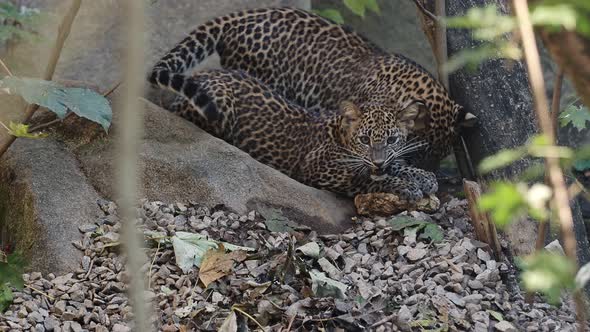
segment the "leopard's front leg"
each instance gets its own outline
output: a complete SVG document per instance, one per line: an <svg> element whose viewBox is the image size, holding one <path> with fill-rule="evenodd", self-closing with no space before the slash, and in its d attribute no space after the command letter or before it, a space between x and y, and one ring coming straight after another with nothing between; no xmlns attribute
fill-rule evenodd
<svg viewBox="0 0 590 332"><path fill-rule="evenodd" d="M363 185L357 187L354 194L375 193L391 193L396 195L403 199L411 201L417 201L423 197L423 194L419 187L414 183L399 177L388 176L379 181L370 179L363 183Z"/></svg>
<svg viewBox="0 0 590 332"><path fill-rule="evenodd" d="M437 192L438 188L438 183L435 174L431 172L422 169L407 165L402 163L396 162L389 166L387 172L388 175L406 180L408 182L412 183L419 188L424 195L428 195Z"/></svg>

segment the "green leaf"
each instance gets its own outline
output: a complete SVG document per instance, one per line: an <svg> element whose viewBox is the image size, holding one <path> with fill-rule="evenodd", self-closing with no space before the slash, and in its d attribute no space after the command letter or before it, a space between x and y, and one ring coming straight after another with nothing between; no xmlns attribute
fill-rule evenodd
<svg viewBox="0 0 590 332"><path fill-rule="evenodd" d="M580 131L586 128L586 122L590 122L590 110L583 106L570 105L563 110L559 116L561 126L564 127L570 124L579 131Z"/></svg>
<svg viewBox="0 0 590 332"><path fill-rule="evenodd" d="M541 158L550 157L556 157L570 160L569 159L573 158L573 152L571 148L558 146L553 146L549 145L549 139L544 135L536 135L531 139L530 139L527 145L528 154L532 156Z"/></svg>
<svg viewBox="0 0 590 332"><path fill-rule="evenodd" d="M530 17L533 24L537 26L552 27L554 28L559 27L563 27L568 30L576 30L577 14L574 7L568 4L562 3L563 4L549 5L543 5L535 6L531 11L531 15Z"/></svg>
<svg viewBox="0 0 590 332"><path fill-rule="evenodd" d="M517 60L521 58L522 54L521 49L507 41L500 41L502 42L489 43L485 43L478 47L462 50L450 57L448 61L443 66L443 70L448 73L453 72L465 66L470 71L475 71L482 62L491 59L498 59L503 58Z"/></svg>
<svg viewBox="0 0 590 332"><path fill-rule="evenodd" d="M20 123L15 123L11 121L7 128L4 124L0 124L3 126L8 130L8 134L9 134L16 137L23 138L43 138L48 136L47 134L43 133L29 133L29 125L24 124Z"/></svg>
<svg viewBox="0 0 590 332"><path fill-rule="evenodd" d="M24 286L24 282L22 278L22 274L24 273L25 262L23 256L19 252L15 252L7 256L7 262L0 262L0 285L10 284L10 286L20 289Z"/></svg>
<svg viewBox="0 0 590 332"><path fill-rule="evenodd" d="M404 230L404 236L408 236L416 233L422 231L422 232L419 236L420 239L426 239L436 243L442 241L444 236L441 230L438 225L425 221L420 220L407 216L397 216L387 221L393 230L396 231Z"/></svg>
<svg viewBox="0 0 590 332"><path fill-rule="evenodd" d="M377 2L377 0L365 0L366 6L368 9L379 15L381 14L381 11L379 6Z"/></svg>
<svg viewBox="0 0 590 332"><path fill-rule="evenodd" d="M10 305L13 301L13 293L9 286L6 284L0 284L0 313L5 311Z"/></svg>
<svg viewBox="0 0 590 332"><path fill-rule="evenodd" d="M574 169L580 172L587 171L585 170L590 170L590 159L579 159L575 161L574 160L573 167Z"/></svg>
<svg viewBox="0 0 590 332"><path fill-rule="evenodd" d="M324 9L322 10L314 10L315 13L325 18L329 19L338 24L344 24L344 19L341 14L339 10L333 9Z"/></svg>
<svg viewBox="0 0 590 332"><path fill-rule="evenodd" d="M490 212L492 218L499 228L505 228L514 218L518 217L527 211L527 206L526 201L523 195L516 185L508 182L497 182L491 185L491 190L482 196L478 204L480 209L485 212Z"/></svg>
<svg viewBox="0 0 590 332"><path fill-rule="evenodd" d="M426 222L407 216L396 216L388 221L388 222L394 231L399 231L405 228L409 227L422 225L426 223Z"/></svg>
<svg viewBox="0 0 590 332"><path fill-rule="evenodd" d="M438 225L430 223L429 223L424 226L423 233L418 237L421 239L428 239L432 241L433 243L437 243L442 241L444 237L443 233L441 229Z"/></svg>
<svg viewBox="0 0 590 332"><path fill-rule="evenodd" d="M513 17L500 13L496 5L492 4L484 7L476 7L469 9L464 16L447 17L443 19L443 23L450 28L456 28L473 29L473 37L478 40L493 41L512 31L517 27L517 23L514 17Z"/></svg>
<svg viewBox="0 0 590 332"><path fill-rule="evenodd" d="M283 215L280 209L272 208L267 208L260 206L257 209L260 214L265 220L265 224L268 229L272 232L278 232L289 233L293 232L298 225Z"/></svg>
<svg viewBox="0 0 590 332"><path fill-rule="evenodd" d="M39 11L22 6L20 8L13 4L14 3L4 1L3 3L0 3L0 42L5 42L12 39L27 40L31 41L40 40L39 36L29 31L36 26L39 21Z"/></svg>
<svg viewBox="0 0 590 332"><path fill-rule="evenodd" d="M365 8L366 6L365 1L361 0L343 0L344 5L356 15L364 18L366 9Z"/></svg>
<svg viewBox="0 0 590 332"><path fill-rule="evenodd" d="M346 299L346 294L347 286L340 282L332 279L328 277L324 273L317 270L312 270L309 272L312 282L312 290L314 294L318 297L333 297L337 299Z"/></svg>
<svg viewBox="0 0 590 332"><path fill-rule="evenodd" d="M523 270L521 277L523 284L528 291L535 292L541 292L546 296L549 303L556 304L560 303L560 298L562 291L569 291L575 289L576 285L575 279L576 271L575 265L567 258L561 255L543 252L526 257L520 263Z"/></svg>
<svg viewBox="0 0 590 332"><path fill-rule="evenodd" d="M502 150L495 154L491 156L484 158L480 163L478 168L481 174L485 174L500 168L505 167L522 158L525 156L526 152L525 148L520 148L516 149L508 149Z"/></svg>
<svg viewBox="0 0 590 332"><path fill-rule="evenodd" d="M504 319L502 314L496 311L488 309L488 310L485 311L488 312L493 318L499 322L503 321Z"/></svg>
<svg viewBox="0 0 590 332"><path fill-rule="evenodd" d="M8 89L9 93L21 95L27 102L45 107L51 110L60 118L64 118L69 110L80 116L100 124L106 132L110 126L112 119L112 111L108 101L101 95L89 89L81 88L66 88L54 82L36 79L22 78L11 76L0 80L0 87Z"/></svg>
<svg viewBox="0 0 590 332"><path fill-rule="evenodd" d="M567 1L559 0L544 0L533 3L532 5L531 18L534 21L535 25L541 25L556 29L562 26L569 30L574 30L587 37L590 37L590 3L586 0L571 0ZM536 17L536 11L541 9L545 21L538 22Z"/></svg>
<svg viewBox="0 0 590 332"><path fill-rule="evenodd" d="M178 232L171 238L177 264L186 274L193 266L200 267L203 257L208 250L213 248L217 249L219 244L223 245L224 248L229 251L241 250L248 251L254 251L255 249L247 247L237 246L229 243L217 241L209 240L208 237L200 234L184 232Z"/></svg>

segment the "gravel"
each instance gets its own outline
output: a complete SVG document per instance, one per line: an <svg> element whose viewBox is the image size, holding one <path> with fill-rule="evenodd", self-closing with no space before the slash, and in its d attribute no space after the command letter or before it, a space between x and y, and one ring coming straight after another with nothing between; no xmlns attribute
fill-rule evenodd
<svg viewBox="0 0 590 332"><path fill-rule="evenodd" d="M144 294L154 307L153 323L162 331L216 331L230 315L235 304L238 326L256 328L256 322L275 332L290 326L292 330L316 331L322 327L329 331L352 331L368 329L378 331L445 330L456 331L576 331L571 299L565 299L560 307L550 306L537 296L534 303L527 305L517 283L513 267L509 261L496 262L483 243L473 240L464 200L451 199L432 215L414 211L409 216L439 224L444 232L443 242L433 243L416 237L416 232L393 231L386 219L359 218L355 227L341 234L319 235L306 227L296 228L289 234L268 231L265 221L254 211L244 216L221 210L214 210L194 204L171 204L143 201L138 210L137 229L162 236L171 236L180 231L207 235L212 239L254 248L247 260L234 264L232 273L212 283L206 288L199 281L199 270L193 267L186 275L177 265L172 245L157 246L154 241L146 240L149 262L140 270L147 275L150 290ZM93 224L80 226L81 238L72 245L85 253L78 269L60 277L33 272L23 275L28 288L14 292L15 301L0 318L0 331L131 331L133 314L126 292L129 277L125 269L125 258L119 251L119 232L121 228L113 202L99 201L104 214ZM335 298L323 284L309 281L312 270L343 284L345 298ZM240 312L247 312L255 322Z"/></svg>

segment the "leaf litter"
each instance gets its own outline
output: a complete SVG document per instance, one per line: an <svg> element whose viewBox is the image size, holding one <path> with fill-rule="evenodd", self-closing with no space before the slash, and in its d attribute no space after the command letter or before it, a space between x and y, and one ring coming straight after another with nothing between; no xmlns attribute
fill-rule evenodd
<svg viewBox="0 0 590 332"><path fill-rule="evenodd" d="M156 329L163 331L245 331L250 330L289 331L435 331L511 329L533 331L575 331L574 314L569 301L551 307L538 297L532 304L527 304L515 278L513 266L507 261L496 261L486 252L487 248L473 239L465 201L453 199L442 205L438 212L430 214L404 213L393 218L360 218L354 227L340 234L318 234L308 229L293 226L288 232L270 232L266 217L254 212L242 215L224 211L216 211L194 204L170 204L143 201L136 226L145 233L151 263L144 267L151 281L146 297L153 304ZM38 326L58 326L61 330L126 331L132 329L132 310L126 292L125 258L118 253L116 247L107 247L98 239L121 229L112 202L99 202L105 214L96 221L95 226L82 228L81 240L73 244L85 253L80 268L64 276L44 275L34 272L23 275L26 284L52 297L44 296L30 288L20 290L12 289L15 301L0 318L0 329L34 329ZM292 224L286 217L273 216L284 224Z"/></svg>

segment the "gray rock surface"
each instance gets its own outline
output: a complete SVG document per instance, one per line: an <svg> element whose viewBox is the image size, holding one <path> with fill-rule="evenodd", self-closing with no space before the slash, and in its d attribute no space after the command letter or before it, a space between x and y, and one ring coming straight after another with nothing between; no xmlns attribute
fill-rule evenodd
<svg viewBox="0 0 590 332"><path fill-rule="evenodd" d="M78 227L95 219L100 211L96 202L100 197L88 182L79 168L75 159L63 144L50 139L38 140L23 140L17 140L0 162L0 223L3 240L16 243L16 247L26 252L32 268L48 273L69 271L78 267L82 253L73 247L71 242L79 237L80 233Z"/></svg>
<svg viewBox="0 0 590 332"><path fill-rule="evenodd" d="M82 77L99 85L106 89L120 80L119 74L120 63L125 47L124 21L123 1L88 1L82 6L81 11L76 21L76 27L70 37L64 57L63 65L58 67L58 76L63 78L78 79ZM177 0L147 1L147 20L146 24L147 38L146 53L147 67L152 64L186 35L196 26L218 16L242 9L275 6L295 6L309 9L309 0L261 0L251 1L229 0L201 0L197 1Z"/></svg>
<svg viewBox="0 0 590 332"><path fill-rule="evenodd" d="M422 30L415 5L412 1L395 1L379 0L378 3L382 13L378 15L370 11L366 13L364 18L357 16L345 7L342 0L311 0L313 9L338 9L344 18L345 24L350 26L355 30L385 50L391 52L399 53L413 60L423 66L432 73L436 73L436 65L432 51L425 35Z"/></svg>
<svg viewBox="0 0 590 332"><path fill-rule="evenodd" d="M212 136L185 120L172 114L144 99L145 111L145 126L140 157L140 164L142 177L141 196L151 200L168 201L192 201L211 206L222 204L235 211L244 214L261 206L266 207L281 208L285 215L294 221L312 226L320 232L335 231L347 224L354 212L351 200L342 198L330 193L303 185L275 170L254 160L244 152ZM76 154L91 183L107 198L113 198L112 167L114 160L114 145L111 139L95 141L76 150Z"/></svg>
<svg viewBox="0 0 590 332"><path fill-rule="evenodd" d="M81 254L70 243L79 236L79 229L83 229L96 218L98 211L97 199L103 198L113 199L113 186L114 142L112 137L116 135L117 113L115 108L113 135L88 141L87 137L75 134L77 129L84 133L89 124L81 120L58 129L54 134L65 142L49 138L40 140L18 140L0 162L0 222L3 238L16 243L16 247L25 251L31 262L31 268L46 273L59 273L73 269L78 266ZM296 222L310 226L320 233L337 232L349 226L354 210L351 200L303 185L273 169L256 161L240 150L206 133L192 124L144 100L146 119L140 162L142 181L140 197L167 202L178 201L191 201L211 207L221 204L243 215L253 209L280 208L283 215Z"/></svg>

